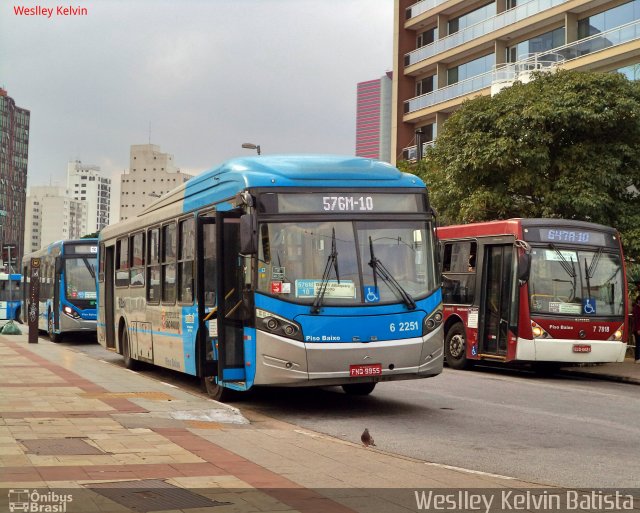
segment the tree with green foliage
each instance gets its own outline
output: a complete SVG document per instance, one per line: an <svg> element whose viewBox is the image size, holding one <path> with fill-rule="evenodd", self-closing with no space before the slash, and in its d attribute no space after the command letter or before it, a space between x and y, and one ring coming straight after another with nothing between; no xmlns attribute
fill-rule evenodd
<svg viewBox="0 0 640 513"><path fill-rule="evenodd" d="M470 222L518 217L547 217L586 220L615 227L621 232L627 255L640 258L640 99L640 82L634 82L617 73L559 71L555 73L538 73L531 82L524 84L518 82L492 97L484 96L467 101L446 121L434 147L427 152L425 160L408 169L419 174L429 186L431 201L445 224Z"/></svg>

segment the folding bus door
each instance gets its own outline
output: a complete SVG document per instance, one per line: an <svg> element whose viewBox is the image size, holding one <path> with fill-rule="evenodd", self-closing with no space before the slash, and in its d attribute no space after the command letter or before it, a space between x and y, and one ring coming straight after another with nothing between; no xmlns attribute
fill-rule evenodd
<svg viewBox="0 0 640 513"><path fill-rule="evenodd" d="M244 258L240 256L240 213L234 212L217 212L216 216L217 232L217 257L219 269L223 271L218 273L217 285L218 321L218 354L219 358L218 375L219 380L241 382L245 380L244 335L243 295L244 279Z"/></svg>
<svg viewBox="0 0 640 513"><path fill-rule="evenodd" d="M481 309L481 329L479 349L481 354L501 356L506 356L509 327L509 317L511 302L511 294L513 274L513 244L504 245L485 245L483 270L485 274L485 289L483 295Z"/></svg>

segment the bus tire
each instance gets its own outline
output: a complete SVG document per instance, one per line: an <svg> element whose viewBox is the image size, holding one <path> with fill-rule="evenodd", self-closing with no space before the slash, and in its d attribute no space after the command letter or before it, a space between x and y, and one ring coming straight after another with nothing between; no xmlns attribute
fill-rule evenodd
<svg viewBox="0 0 640 513"><path fill-rule="evenodd" d="M210 398L216 401L221 402L225 402L233 398L234 394L234 391L226 387L218 385L215 380L214 376L202 377L202 386L204 390Z"/></svg>
<svg viewBox="0 0 640 513"><path fill-rule="evenodd" d="M343 390L347 395L362 396L368 395L372 393L377 383L373 382L374 383L358 383L348 384L342 385Z"/></svg>
<svg viewBox="0 0 640 513"><path fill-rule="evenodd" d="M469 361L466 356L466 335L463 323L457 322L448 331L445 338L445 356L448 366L454 369L462 370L470 368L473 362Z"/></svg>
<svg viewBox="0 0 640 513"><path fill-rule="evenodd" d="M131 350L128 335L127 327L123 327L121 336L121 340L123 353L124 367L130 370L135 370L139 369L139 361L131 357Z"/></svg>
<svg viewBox="0 0 640 513"><path fill-rule="evenodd" d="M56 343L61 342L62 338L61 334L56 334L54 331L54 320L53 315L51 311L49 311L48 316L48 336L49 338L52 342Z"/></svg>

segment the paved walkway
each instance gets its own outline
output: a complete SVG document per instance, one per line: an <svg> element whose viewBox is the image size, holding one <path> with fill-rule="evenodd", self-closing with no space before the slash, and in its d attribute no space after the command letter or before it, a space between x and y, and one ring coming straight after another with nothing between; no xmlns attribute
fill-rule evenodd
<svg viewBox="0 0 640 513"><path fill-rule="evenodd" d="M0 492L0 511L7 511L10 501L17 512L30 501L66 501L66 512L180 511L230 513L253 512L333 512L402 513L417 510L414 491L436 488L530 489L538 485L504 477L463 470L398 456L326 436L258 415L249 422L238 410L119 367L103 363L81 353L51 343L27 344L27 335L0 336L0 486L11 493ZM624 365L638 377L640 364ZM56 491L57 495L44 495L47 489Z"/></svg>
<svg viewBox="0 0 640 513"><path fill-rule="evenodd" d="M0 493L0 511L5 511L8 499L16 506L27 491L52 489L71 496L66 512L129 511L249 512L399 512L416 511L414 491L435 488L531 488L537 485L506 478L435 465L346 442L263 417L245 419L238 410L116 366L106 364L75 351L50 343L28 344L26 335L0 337L0 488L13 490L12 494Z"/></svg>

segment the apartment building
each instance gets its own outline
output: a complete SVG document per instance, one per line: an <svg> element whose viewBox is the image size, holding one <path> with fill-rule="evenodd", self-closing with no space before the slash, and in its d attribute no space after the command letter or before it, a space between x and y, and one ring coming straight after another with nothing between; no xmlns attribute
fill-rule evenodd
<svg viewBox="0 0 640 513"><path fill-rule="evenodd" d="M375 159L390 162L391 138L391 124L392 72L388 72L380 78L358 83L357 88L356 135L356 156Z"/></svg>
<svg viewBox="0 0 640 513"><path fill-rule="evenodd" d="M180 169L175 166L173 155L161 152L159 146L150 144L132 145L130 149L130 165L129 172L121 175L120 212L120 220L125 220L138 214L147 206L168 192L192 178L191 174L181 173Z"/></svg>
<svg viewBox="0 0 640 513"><path fill-rule="evenodd" d="M15 102L4 89L0 88L0 244L14 246L10 256L12 261L20 262L24 248L23 240L25 212L30 115L30 111L20 107L16 106ZM3 250L1 260L6 262L7 253Z"/></svg>
<svg viewBox="0 0 640 513"><path fill-rule="evenodd" d="M73 199L66 187L54 186L31 186L26 199L26 212L24 230L24 250L26 254L36 251L57 240L70 239L76 239L88 234L87 225L87 201Z"/></svg>
<svg viewBox="0 0 640 513"><path fill-rule="evenodd" d="M417 158L418 151L434 141L442 124L466 99L494 93L515 80L526 81L534 70L564 69L598 71L619 71L634 79L640 78L640 0L420 0L395 0L392 136L392 161Z"/></svg>
<svg viewBox="0 0 640 513"><path fill-rule="evenodd" d="M88 233L93 233L99 231L110 223L110 207L111 179L103 176L99 167L100 166L84 164L81 161L77 160L68 163L67 172L67 188L71 197L78 201L86 201L87 218L86 227Z"/></svg>

